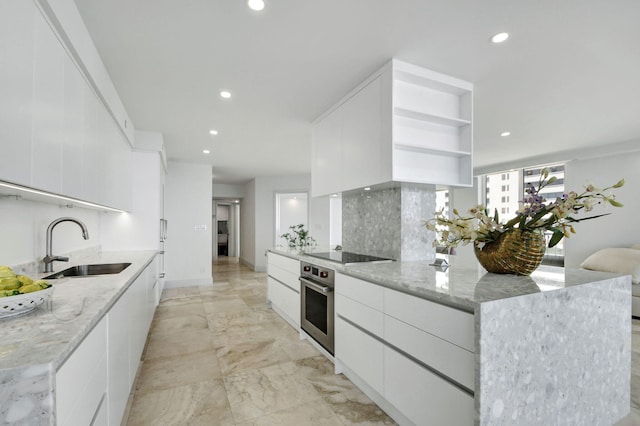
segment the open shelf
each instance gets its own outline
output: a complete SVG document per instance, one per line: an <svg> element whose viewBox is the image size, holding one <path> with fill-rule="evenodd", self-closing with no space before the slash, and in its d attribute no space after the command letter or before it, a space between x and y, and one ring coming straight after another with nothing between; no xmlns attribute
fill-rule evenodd
<svg viewBox="0 0 640 426"><path fill-rule="evenodd" d="M404 150L418 152L428 153L436 155L440 155L450 157L457 157L470 156L472 152L465 151L444 149L440 148L435 148L422 145L417 143L405 142L398 142L400 141L394 143L394 148Z"/></svg>
<svg viewBox="0 0 640 426"><path fill-rule="evenodd" d="M471 124L471 121L462 119L442 116L413 111L402 108L396 107L394 110L394 115L402 117L422 121L426 121L434 123L448 126L461 127L466 126Z"/></svg>

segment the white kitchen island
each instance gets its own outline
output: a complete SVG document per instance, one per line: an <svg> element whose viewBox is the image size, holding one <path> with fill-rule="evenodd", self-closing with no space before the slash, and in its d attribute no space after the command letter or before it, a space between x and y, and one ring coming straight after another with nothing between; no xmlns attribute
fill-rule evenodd
<svg viewBox="0 0 640 426"><path fill-rule="evenodd" d="M401 424L518 424L612 424L630 412L631 277L567 268L556 274L536 272L530 277L489 274L482 270L451 267L443 272L424 262L397 262L382 264L361 264L345 266L284 250L271 250L278 254L332 268L336 271L336 339L335 356L336 372L342 372Z"/></svg>

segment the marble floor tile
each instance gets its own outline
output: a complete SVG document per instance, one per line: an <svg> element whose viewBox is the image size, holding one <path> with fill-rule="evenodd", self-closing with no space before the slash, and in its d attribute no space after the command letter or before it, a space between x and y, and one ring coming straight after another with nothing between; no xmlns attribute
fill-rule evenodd
<svg viewBox="0 0 640 426"><path fill-rule="evenodd" d="M398 424L392 419L365 395L358 389L351 392L337 393L326 396L323 398L344 425L360 425L364 426L393 425Z"/></svg>
<svg viewBox="0 0 640 426"><path fill-rule="evenodd" d="M180 297L172 298L164 300L161 306L165 308L182 305L186 304L201 303L201 294L192 295Z"/></svg>
<svg viewBox="0 0 640 426"><path fill-rule="evenodd" d="M201 314L205 313L202 302L199 299L197 302L183 303L178 304L174 305L164 304L160 304L156 309L154 318L172 318L182 316L187 316Z"/></svg>
<svg viewBox="0 0 640 426"><path fill-rule="evenodd" d="M152 334L149 337L145 354L145 360L183 355L195 352L214 350L213 339L208 329L196 330L175 334L163 335L165 334L156 335Z"/></svg>
<svg viewBox="0 0 640 426"><path fill-rule="evenodd" d="M268 415L263 416L248 422L238 423L238 426L290 426L294 425L299 426L331 426L342 425L341 421L323 400L317 400L309 403L279 411Z"/></svg>
<svg viewBox="0 0 640 426"><path fill-rule="evenodd" d="M173 387L191 384L203 381L208 381L223 378L218 363L218 359L214 351L209 351L195 352L187 354L144 360L139 375L136 388L138 393L144 393L148 392L168 389Z"/></svg>
<svg viewBox="0 0 640 426"><path fill-rule="evenodd" d="M259 309L251 308L246 310L233 312L207 314L209 327L214 333L217 332L222 331L230 327L251 325L274 321L284 321L270 309Z"/></svg>
<svg viewBox="0 0 640 426"><path fill-rule="evenodd" d="M198 287L181 287L179 288L168 288L164 290L161 296L161 301L166 301L171 299L187 297L193 296L197 296L201 293Z"/></svg>
<svg viewBox="0 0 640 426"><path fill-rule="evenodd" d="M266 337L260 340L249 341L226 345L216 350L216 353L223 376L244 371L257 369L289 361L291 360L290 356L282 349L278 343L277 339Z"/></svg>
<svg viewBox="0 0 640 426"><path fill-rule="evenodd" d="M276 338L282 334L281 328L286 325L276 321L267 321L260 323L256 323L244 325L231 326L226 328L212 331L215 349L219 349L225 346L261 340L268 338Z"/></svg>
<svg viewBox="0 0 640 426"><path fill-rule="evenodd" d="M262 294L257 294L255 295L241 296L241 299L250 307L261 307L266 305L266 295Z"/></svg>
<svg viewBox="0 0 640 426"><path fill-rule="evenodd" d="M306 379L293 362L286 362L267 367L226 376L224 380L230 405L235 421L239 423L271 414L320 399L320 396Z"/></svg>
<svg viewBox="0 0 640 426"><path fill-rule="evenodd" d="M228 313L230 312L245 311L250 309L249 307L241 298L234 296L235 297L224 298L224 297L217 299L213 301L204 302L203 305L204 311L208 314Z"/></svg>
<svg viewBox="0 0 640 426"><path fill-rule="evenodd" d="M133 403L128 420L128 426L201 425L234 425L234 421L228 402L224 385L221 380L212 380L180 386L158 391L136 394Z"/></svg>
<svg viewBox="0 0 640 426"><path fill-rule="evenodd" d="M195 330L201 330L208 329L208 318L203 314L198 315L188 315L168 318L164 317L154 319L151 326L150 334L156 336L163 334L163 335L188 332Z"/></svg>

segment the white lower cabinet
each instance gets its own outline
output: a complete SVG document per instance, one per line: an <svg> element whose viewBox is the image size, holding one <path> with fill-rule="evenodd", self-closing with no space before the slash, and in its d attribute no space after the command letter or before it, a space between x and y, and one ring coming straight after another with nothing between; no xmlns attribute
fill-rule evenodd
<svg viewBox="0 0 640 426"><path fill-rule="evenodd" d="M384 344L351 324L337 315L335 327L335 357L338 362L346 367L354 373L362 380L366 382L370 387L381 395L383 394L383 354Z"/></svg>
<svg viewBox="0 0 640 426"><path fill-rule="evenodd" d="M474 398L473 393L475 376L473 314L390 289L359 279L336 273L335 300L335 355L337 371L343 370L347 375L356 374L358 386L401 424L432 425L471 425L474 421Z"/></svg>
<svg viewBox="0 0 640 426"><path fill-rule="evenodd" d="M88 335L57 371L55 376L56 384L55 394L56 402L56 424L66 426L81 426L92 425L94 418L97 418L105 398L108 386L107 365L107 319L103 318ZM100 414L101 418L105 414Z"/></svg>
<svg viewBox="0 0 640 426"><path fill-rule="evenodd" d="M150 324L154 313L155 299L153 284L149 278L155 276L148 270L156 265L152 262L135 280L84 340L56 372L56 425L69 426L85 426L120 425L134 380L138 369Z"/></svg>
<svg viewBox="0 0 640 426"><path fill-rule="evenodd" d="M293 327L297 330L300 328L300 317L301 313L300 300L300 284L299 280L300 268L300 261L269 252L267 265L268 275L268 292L267 297L273 309L279 314Z"/></svg>
<svg viewBox="0 0 640 426"><path fill-rule="evenodd" d="M272 308L277 309L284 319L297 329L300 327L300 293L287 285L271 277L268 277L268 298L271 302Z"/></svg>
<svg viewBox="0 0 640 426"><path fill-rule="evenodd" d="M129 308L131 292L125 292L108 313L108 339L109 347L108 352L109 360L108 364L109 382L109 391L108 410L110 423L115 425L121 420L125 410L129 395L131 381L130 377L131 375L129 361L129 347L130 331Z"/></svg>
<svg viewBox="0 0 640 426"><path fill-rule="evenodd" d="M474 421L474 397L466 393L410 359L391 348L384 346L384 398L389 402L408 419L417 425L447 426L452 425L472 425Z"/></svg>
<svg viewBox="0 0 640 426"><path fill-rule="evenodd" d="M155 309L154 277L155 259L141 273L111 309L108 314L109 322L109 425L120 425L133 384L140 364L148 333Z"/></svg>
<svg viewBox="0 0 640 426"><path fill-rule="evenodd" d="M109 419L108 398L106 393L105 393L102 400L97 412L95 415L91 424L91 426L109 426Z"/></svg>

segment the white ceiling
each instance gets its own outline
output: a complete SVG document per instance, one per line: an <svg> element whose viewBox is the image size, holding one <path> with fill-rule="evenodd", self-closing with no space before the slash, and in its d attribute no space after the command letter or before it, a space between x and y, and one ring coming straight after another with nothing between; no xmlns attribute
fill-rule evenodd
<svg viewBox="0 0 640 426"><path fill-rule="evenodd" d="M475 166L479 167L584 147L640 140L640 0L268 0L264 12L249 11L244 0L75 0L136 128L163 132L169 159L212 164L215 183L239 183L258 176L310 173L310 122L392 57L475 83L474 120ZM512 35L503 45L491 45L489 37L504 30ZM232 92L233 98L225 101L217 95L223 88ZM505 129L513 133L508 139L498 136ZM211 128L219 130L219 136L208 135ZM209 156L202 155L203 148L212 150Z"/></svg>

